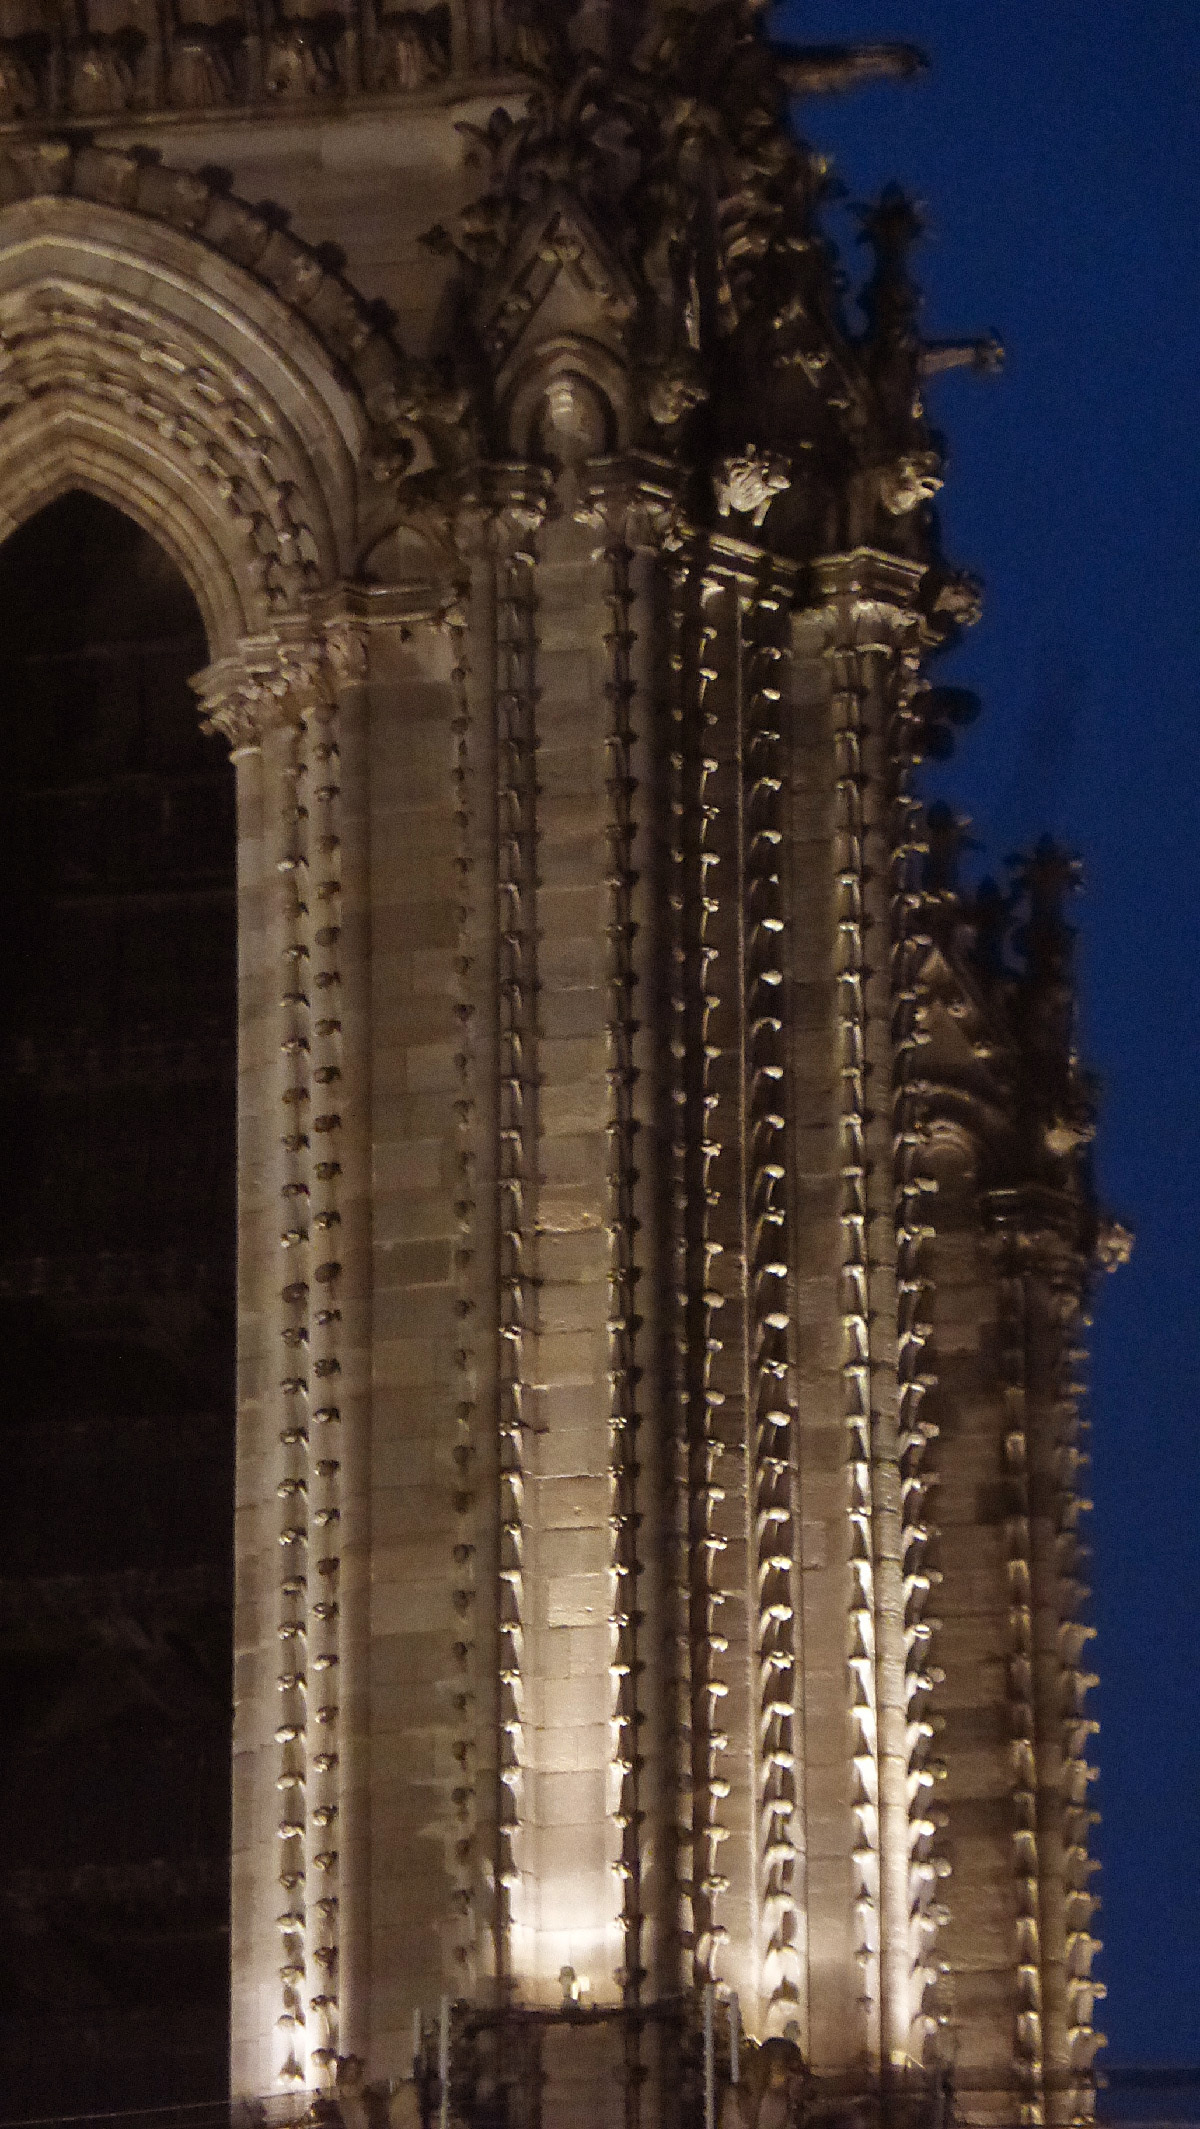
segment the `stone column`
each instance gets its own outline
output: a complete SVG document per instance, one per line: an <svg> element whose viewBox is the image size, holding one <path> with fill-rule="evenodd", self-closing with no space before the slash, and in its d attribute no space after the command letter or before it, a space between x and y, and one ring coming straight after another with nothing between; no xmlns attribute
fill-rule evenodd
<svg viewBox="0 0 1200 2129"><path fill-rule="evenodd" d="M345 1852L358 1853L342 1738L343 1658L351 1646L343 1619L343 1547L353 1534L345 1503L343 1440L360 1442L367 1423L361 1376L365 1258L354 1231L366 1208L361 1152L366 1136L370 1088L356 1072L356 1029L340 1001L362 990L343 970L362 965L367 940L343 938L343 850L338 702L348 665L308 626L244 644L237 658L210 669L200 687L210 723L233 740L239 787L239 1372L232 1959L234 2089L249 2094L330 2082L343 2047L342 2014ZM351 1104L361 1110L349 1134L342 1127Z"/></svg>
<svg viewBox="0 0 1200 2129"><path fill-rule="evenodd" d="M513 1213L502 1261L502 1337L511 1349L502 1409L508 1434L501 1520L510 1524L505 1591L510 1610L511 1772L512 1851L510 1973L527 2001L560 2001L560 1971L571 1968L595 2001L614 2001L624 1990L623 1826L634 1770L620 1744L624 1615L619 1462L628 1454L629 1368L620 1348L630 1334L622 1255L628 1244L628 1217L620 1202L628 1064L620 1057L626 985L618 963L628 943L613 920L614 878L628 863L614 847L621 770L604 640L612 624L604 575L592 562L593 535L565 514L539 531L536 561L529 548L526 507L515 498L501 517L498 721L508 917L502 920L501 1134L509 1159L506 1193Z"/></svg>
<svg viewBox="0 0 1200 2129"><path fill-rule="evenodd" d="M237 764L239 825L239 1283L233 1869L233 2073L235 2089L255 2093L309 2081L304 1989L307 1912L303 1743L307 1716L307 1381L303 1321L286 1289L304 1282L296 1269L308 1241L301 1180L308 1088L301 968L306 844L296 798L304 704L293 645L275 641L244 646L243 656L209 669L200 686L209 724L231 739Z"/></svg>
<svg viewBox="0 0 1200 2129"><path fill-rule="evenodd" d="M311 898L310 1035L313 1072L310 1335L312 1370L312 1514L321 1536L309 1571L310 1659L317 1685L310 1695L309 1804L327 1861L310 1932L310 2007L324 1995L339 2054L371 2058L370 1992L371 1872L369 1800L371 1761L369 1673L372 1280L371 1243L370 864L366 630L353 616L325 624L326 684L310 705L305 730Z"/></svg>
<svg viewBox="0 0 1200 2129"><path fill-rule="evenodd" d="M487 1177L478 1170L479 1045L486 1057L490 967L475 928L489 900L486 874L491 830L477 824L488 797L470 667L487 657L486 629L478 642L447 588L435 606L426 591L375 594L369 603L362 743L369 753L370 992L372 1255L369 1667L362 1683L371 1750L362 1772L369 1789L370 1928L368 1948L354 1947L371 1982L368 2065L372 2079L409 2076L414 2011L435 2031L440 1998L469 1996L488 1917L475 1906L482 1884L476 1842L476 1679L493 1664L494 1615L477 1567L478 1531L492 1519L480 1506L480 1446L489 1432L491 1273Z"/></svg>
<svg viewBox="0 0 1200 2129"><path fill-rule="evenodd" d="M803 620L798 650L810 642L828 664L833 750L832 865L836 886L835 941L823 944L817 964L836 969L835 1048L841 1242L839 1276L850 1545L847 1698L855 1835L844 1863L837 1856L842 1805L835 1791L820 1804L834 1849L819 1865L810 1819L809 1878L816 1929L822 1880L832 1865L835 1881L848 1864L867 2051L884 2064L902 2067L910 2061L914 2004L912 1924L912 1798L920 1781L921 1734L911 1723L909 1675L918 1626L917 1575L906 1570L906 1526L919 1520L920 1489L902 1421L909 1326L901 1327L899 1283L906 1228L893 1141L897 988L904 938L909 796L904 735L894 727L915 656L915 596L923 569L867 549L821 562L815 572L824 606ZM831 1621L818 1622L835 1584L809 1582L808 1664L814 1689L837 1692L828 1669ZM848 2003L817 2044L834 2049ZM838 1756L830 1753L829 1782L838 1783ZM844 1900L831 1880L828 1890L835 1912ZM800 1488L813 1500L814 1473ZM815 1751L812 1707L806 1729Z"/></svg>
<svg viewBox="0 0 1200 2129"><path fill-rule="evenodd" d="M1014 1717L1013 1836L1018 1878L1013 2034L1015 2070L1024 2118L1064 2124L1088 2118L1094 2106L1089 1872L1089 1739L1097 1727L1085 1704L1093 1679L1080 1661L1087 1631L1079 1625L1079 1427L1073 1383L1087 1266L1078 1249L1078 1206L1048 1190L993 1191L989 1207L996 1222L1005 1325L1005 1460L1014 1497L1009 1525L1010 1636L1009 1685Z"/></svg>

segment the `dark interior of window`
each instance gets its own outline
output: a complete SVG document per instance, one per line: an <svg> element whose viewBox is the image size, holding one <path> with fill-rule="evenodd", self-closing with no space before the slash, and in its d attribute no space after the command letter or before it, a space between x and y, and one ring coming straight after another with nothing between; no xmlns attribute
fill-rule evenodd
<svg viewBox="0 0 1200 2129"><path fill-rule="evenodd" d="M0 1821L7 1831L0 1885L0 2114L4 2119L202 2102L227 2090L229 1803L234 1362L235 850L233 774L222 742L202 735L188 679L208 658L200 615L184 579L150 537L106 503L72 492L41 512L0 548L0 732L3 742L5 845L0 875L0 1091L5 1177L0 1235L0 1447L4 1468L0 1581Z"/></svg>

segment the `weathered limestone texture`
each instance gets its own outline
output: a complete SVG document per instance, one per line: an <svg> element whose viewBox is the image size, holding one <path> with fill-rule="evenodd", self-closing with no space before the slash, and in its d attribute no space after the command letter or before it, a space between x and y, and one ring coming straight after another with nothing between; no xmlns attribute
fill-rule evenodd
<svg viewBox="0 0 1200 2129"><path fill-rule="evenodd" d="M1044 845L1006 890L959 888L956 822L921 807L912 774L963 708L925 667L976 616L976 587L942 558L930 502L942 478L922 380L953 364L994 365L991 342L924 343L907 259L919 222L895 190L864 219L875 262L861 335L848 328L818 218L824 165L786 131L786 98L915 68L909 47L773 48L753 0L452 0L449 5L143 14L89 5L75 34L30 25L0 35L0 530L71 486L90 487L145 525L185 572L210 636L199 704L238 764L240 1283L232 1990L234 2094L437 2111L442 2121L654 2125L704 2120L705 2069L726 2080L735 2036L751 2093L874 2095L888 2120L940 2119L948 2080L964 2121L1076 2123L1092 2117L1093 1996L1077 1376L1092 1271L1123 1245L1097 1215L1088 1162L1092 1098L1073 1049L1066 859ZM78 145L47 127L86 113Z"/></svg>

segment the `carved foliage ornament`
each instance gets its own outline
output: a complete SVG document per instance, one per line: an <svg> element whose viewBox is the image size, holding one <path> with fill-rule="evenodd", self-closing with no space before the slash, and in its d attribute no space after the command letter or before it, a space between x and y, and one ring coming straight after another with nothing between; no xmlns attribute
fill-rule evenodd
<svg viewBox="0 0 1200 2129"><path fill-rule="evenodd" d="M367 671L366 629L354 621L339 619L307 634L274 633L246 641L235 655L215 662L191 682L200 702L202 729L225 737L235 758L258 751L267 733L288 726L299 726L308 714L331 710L340 691L363 682Z"/></svg>

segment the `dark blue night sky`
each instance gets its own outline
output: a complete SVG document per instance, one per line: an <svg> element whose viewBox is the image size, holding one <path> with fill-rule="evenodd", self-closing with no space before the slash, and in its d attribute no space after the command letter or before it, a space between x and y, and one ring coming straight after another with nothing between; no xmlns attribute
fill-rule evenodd
<svg viewBox="0 0 1200 2129"><path fill-rule="evenodd" d="M931 336L999 330L1010 357L999 380L956 375L936 385L932 410L951 441L943 514L947 554L986 579L986 619L939 675L980 691L986 710L936 784L972 814L990 865L1049 826L1082 852L1088 891L1078 906L1085 1049L1106 1089L1099 1149L1103 1197L1139 1236L1133 1263L1098 1290L1093 1379L1096 1619L1099 1626L1102 1898L1110 2064L1200 2062L1200 1536L1200 1063L1200 741L1196 640L1200 611L1200 303L1200 5L1186 0L784 0L777 23L806 41L902 37L925 47L933 71L915 86L876 85L845 101L813 100L800 113L805 136L830 152L853 200L896 177L928 204L932 227L919 264Z"/></svg>

